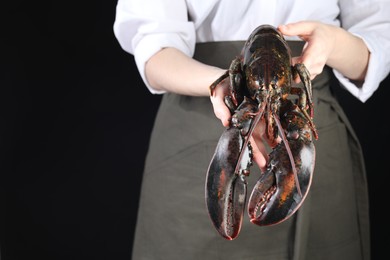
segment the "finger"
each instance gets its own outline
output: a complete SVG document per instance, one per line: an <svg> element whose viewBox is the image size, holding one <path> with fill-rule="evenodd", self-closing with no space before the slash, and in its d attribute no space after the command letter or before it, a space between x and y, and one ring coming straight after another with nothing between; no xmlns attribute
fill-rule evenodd
<svg viewBox="0 0 390 260"><path fill-rule="evenodd" d="M326 63L327 57L326 53L323 46L315 41L313 40L307 47L304 52L302 56L301 62L305 65L308 70L309 71L311 80L313 80L317 75L321 73Z"/></svg>
<svg viewBox="0 0 390 260"><path fill-rule="evenodd" d="M266 166L268 159L268 155L266 149L266 148L263 142L256 141L252 138L254 137L250 137L250 141L252 148L253 160L259 167L263 172L266 168Z"/></svg>
<svg viewBox="0 0 390 260"><path fill-rule="evenodd" d="M231 117L229 109L228 109L223 100L217 97L210 96L211 101L213 105L213 107L214 113L217 118L221 120L222 123L225 127L229 126L230 122L230 117Z"/></svg>
<svg viewBox="0 0 390 260"><path fill-rule="evenodd" d="M224 95L222 92L221 88L217 88L212 96L210 96L210 99L212 103L215 116L219 119L220 119L222 123L225 127L229 126L230 122L231 115L230 111L226 105L224 101Z"/></svg>
<svg viewBox="0 0 390 260"><path fill-rule="evenodd" d="M300 36L301 38L312 33L317 23L313 22L305 21L301 21L299 22L291 23L278 26L278 30L283 34L289 36Z"/></svg>
<svg viewBox="0 0 390 260"><path fill-rule="evenodd" d="M314 39L310 39L309 42L306 42L301 56L292 58L292 65L299 63L303 63L309 71L310 75L310 79L313 80L317 75L321 73L325 65L327 59L327 55L325 53L324 47L321 43ZM293 82L299 83L300 79L296 74Z"/></svg>
<svg viewBox="0 0 390 260"><path fill-rule="evenodd" d="M292 58L291 62L293 67L295 64L302 63L302 57L300 56L298 57L292 57Z"/></svg>

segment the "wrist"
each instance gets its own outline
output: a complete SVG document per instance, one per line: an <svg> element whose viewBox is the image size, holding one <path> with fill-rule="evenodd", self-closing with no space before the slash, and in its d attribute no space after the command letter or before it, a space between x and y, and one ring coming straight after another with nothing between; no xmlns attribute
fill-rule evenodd
<svg viewBox="0 0 390 260"><path fill-rule="evenodd" d="M334 46L328 58L327 65L337 70L341 73L346 77L352 80L360 81L364 80L366 73L368 65L369 57L369 52L367 47L363 40L342 28L337 28L334 32Z"/></svg>

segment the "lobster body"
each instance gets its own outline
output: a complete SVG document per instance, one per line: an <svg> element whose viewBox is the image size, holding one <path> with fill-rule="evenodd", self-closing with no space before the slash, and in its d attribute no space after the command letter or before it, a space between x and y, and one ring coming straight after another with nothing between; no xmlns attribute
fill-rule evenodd
<svg viewBox="0 0 390 260"><path fill-rule="evenodd" d="M221 82L229 77L230 87L229 93L225 98L225 102L232 113L231 125L223 131L208 169L206 180L206 202L209 215L215 227L222 237L231 240L239 235L245 209L247 188L246 180L253 162L252 150L249 139L259 121L265 122L265 134L272 149L268 160L266 169L261 175L250 196L247 209L252 223L259 225L272 225L284 221L296 212L303 202L310 188L315 162L315 148L312 140L318 138L312 118L313 114L312 95L310 76L303 64L291 65L291 52L283 36L273 27L269 25L262 25L255 29L246 42L239 56L233 60L228 71L210 86L211 94ZM292 82L295 75L300 77L304 87L292 86Z"/></svg>

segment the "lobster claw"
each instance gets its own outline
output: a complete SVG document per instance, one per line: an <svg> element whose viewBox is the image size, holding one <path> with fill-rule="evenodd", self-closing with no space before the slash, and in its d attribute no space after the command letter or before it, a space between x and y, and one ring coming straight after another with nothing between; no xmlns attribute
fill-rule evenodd
<svg viewBox="0 0 390 260"><path fill-rule="evenodd" d="M264 174L260 177L253 190L248 203L248 212L251 222L260 226L277 224L287 219L296 212L303 202L310 188L312 178L314 159L314 145L303 146L299 153L304 154L299 160L295 155L296 165L299 165L297 171L299 184L302 194L299 194L290 162L288 161L288 157L284 151L278 152L285 149L284 144L279 144L277 148L270 154L270 161ZM289 146L294 146L291 142Z"/></svg>
<svg viewBox="0 0 390 260"><path fill-rule="evenodd" d="M291 122L285 127L287 134L287 144L283 142L278 144L270 154L269 159L265 173L259 178L251 194L248 204L248 212L251 222L261 226L277 224L286 220L296 212L301 206L307 195L311 185L315 161L315 147L312 141L312 133L309 125L307 124L302 128L298 129L298 126L302 126L306 119L300 112L294 110L286 116L284 122ZM288 153L290 148L291 154Z"/></svg>
<svg viewBox="0 0 390 260"><path fill-rule="evenodd" d="M241 134L241 130L235 127L231 127L225 130L220 138L213 157L209 166L206 181L206 202L209 215L217 231L224 237L229 240L233 240L239 234L243 218L246 201L247 185L245 178L249 173L249 168L252 163L251 149L247 147L242 151L245 139ZM238 167L236 167L240 157L242 158Z"/></svg>

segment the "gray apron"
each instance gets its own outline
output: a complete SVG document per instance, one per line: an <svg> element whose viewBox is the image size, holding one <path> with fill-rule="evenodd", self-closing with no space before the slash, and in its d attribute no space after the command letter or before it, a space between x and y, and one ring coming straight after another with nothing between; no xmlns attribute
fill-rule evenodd
<svg viewBox="0 0 390 260"><path fill-rule="evenodd" d="M133 260L218 259L224 260L263 259L269 260L292 259L357 260L370 258L368 192L363 158L359 142L344 113L330 91L330 84L337 84L330 69L326 67L322 74L313 79L314 121L318 130L319 138L315 141L316 151L316 164L311 189L302 207L289 219L277 225L260 227L250 223L246 215L240 234L234 241L227 241L216 232L209 218L206 208L204 191L206 172L219 138L224 129L220 121L215 117L209 97L195 97L179 95L170 93L164 94L156 119L151 138L144 171L133 250ZM240 53L243 42L198 43L194 58L205 63L223 68L228 68L233 57ZM260 174L258 167L253 166L247 181L249 193ZM301 42L289 42L294 56L300 55L303 46Z"/></svg>

